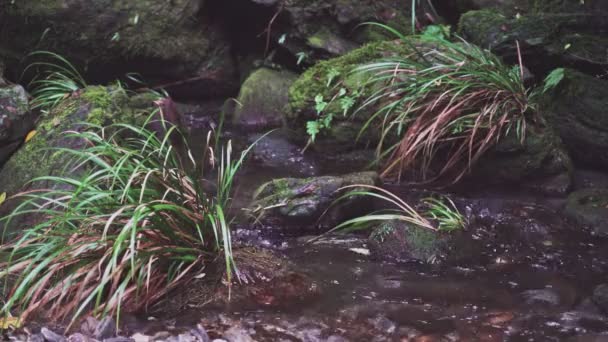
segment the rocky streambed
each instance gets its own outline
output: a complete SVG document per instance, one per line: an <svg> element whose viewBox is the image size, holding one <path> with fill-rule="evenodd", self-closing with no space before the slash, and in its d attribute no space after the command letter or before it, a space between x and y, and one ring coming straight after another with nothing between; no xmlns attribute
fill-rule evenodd
<svg viewBox="0 0 608 342"><path fill-rule="evenodd" d="M298 210L299 216L286 221L280 212L256 223L240 223L234 231L236 261L246 283L231 288L231 300L227 300L227 288L218 280L209 288L206 282L179 289L147 313L123 316L119 328L111 320L98 322L91 319L62 336L64 327L35 324L7 334L8 339L36 341L95 341L383 341L605 341L608 335L608 240L568 217L563 209L569 203L563 198L553 198L503 188L467 187L466 191L452 191L451 196L469 221L467 231L449 237L419 238L405 235L407 243L395 245L399 232L381 242L372 239L369 231L344 235L330 235L312 242L325 228L317 211ZM308 169L307 163L292 163L289 158L303 158L299 152L282 161L251 158L237 185L236 203L245 203L265 181L296 172L281 162ZM387 188L412 202L428 193L430 189L384 184ZM600 184L607 181L600 173L582 172L576 176L576 185ZM332 162L315 155L306 155L316 168L341 173ZM265 156L282 154L268 149L284 149L285 143L266 142L257 153ZM311 201L321 200L309 194L295 197L308 208ZM302 178L301 182L315 180L327 188L331 183L314 178ZM379 203L368 202L366 207L380 207Z"/></svg>

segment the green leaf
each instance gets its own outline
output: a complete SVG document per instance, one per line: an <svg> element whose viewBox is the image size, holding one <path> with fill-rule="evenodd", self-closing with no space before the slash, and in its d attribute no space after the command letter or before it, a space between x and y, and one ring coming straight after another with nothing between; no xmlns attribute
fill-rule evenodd
<svg viewBox="0 0 608 342"><path fill-rule="evenodd" d="M565 68L558 68L554 70L544 79L543 93L545 93L550 90L554 88L561 82L564 77Z"/></svg>
<svg viewBox="0 0 608 342"><path fill-rule="evenodd" d="M315 107L317 114L321 114L325 109L327 107L328 103L324 101L323 95L319 94L315 97Z"/></svg>
<svg viewBox="0 0 608 342"><path fill-rule="evenodd" d="M306 125L306 129L307 133L311 138L312 141L314 142L317 135L320 131L320 127L319 122L315 121L308 121Z"/></svg>

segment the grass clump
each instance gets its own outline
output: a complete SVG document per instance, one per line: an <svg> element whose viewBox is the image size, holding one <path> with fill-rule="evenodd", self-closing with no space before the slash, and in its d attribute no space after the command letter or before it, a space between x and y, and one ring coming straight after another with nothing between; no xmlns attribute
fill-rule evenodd
<svg viewBox="0 0 608 342"><path fill-rule="evenodd" d="M529 108L528 93L523 83L520 69L507 66L489 52L464 42L454 43L437 39L440 48L428 51L420 58L391 58L359 66L358 71L373 74L371 81L378 89L362 106L379 105L381 109L369 119L363 130L368 129L373 121L381 122L383 138L394 132L402 139L397 143L385 148L380 142L379 150L381 154L388 156L383 175L401 177L403 171L416 170L423 181L448 175L454 182L458 181L482 155L510 130L515 130L523 141L526 125L526 113ZM438 156L443 157L440 168L433 169Z"/></svg>
<svg viewBox="0 0 608 342"><path fill-rule="evenodd" d="M236 160L231 159L231 145L214 153L209 143L203 156L196 158L174 126L169 125L165 135L142 127L124 124L116 124L106 127L90 125L86 131L66 133L68 139L77 139L87 143L84 149L57 149L73 158L65 177L41 177L33 181L50 181L50 188L23 193L15 196L23 202L4 220L8 226L15 217L44 216L22 232L15 241L1 246L0 277L5 279L6 302L2 309L5 314L19 313L22 322L34 315L45 313L53 321L71 317L73 321L84 313L119 315L121 310L132 311L141 310L197 276L207 264L224 255L229 283L233 269L229 221L226 215L232 181L246 153ZM217 191L203 190L200 180L204 170L210 176L209 167L215 167L218 178ZM179 136L185 151L178 152L170 142Z"/></svg>
<svg viewBox="0 0 608 342"><path fill-rule="evenodd" d="M370 224L394 221L403 222L431 232L443 232L448 233L466 229L467 221L459 211L452 200L446 196L436 197L430 197L423 199L420 208L415 208L395 194L387 190L377 186L361 184L357 184L341 188L340 190L351 190L336 200L338 202L356 196L362 196L379 199L392 207L348 220L341 223L326 233L338 231L349 232L370 228Z"/></svg>
<svg viewBox="0 0 608 342"><path fill-rule="evenodd" d="M37 51L30 54L29 57L41 60L34 62L27 66L23 72L24 75L31 71L36 72L36 76L32 80L29 85L33 99L32 104L33 109L39 108L45 110L55 107L62 101L74 93L86 87L87 83L78 70L67 60L63 57L55 53L48 51Z"/></svg>
<svg viewBox="0 0 608 342"><path fill-rule="evenodd" d="M404 172L410 178L422 181L430 181L445 177L454 183L462 178L479 158L509 132L515 131L522 142L525 138L526 124L532 119L528 113L533 107L529 90L524 86L522 66L508 66L490 52L464 41L454 42L445 39L446 32L437 26L436 32L428 31L415 38L404 36L396 30L381 24L372 24L384 28L399 38L401 42L392 42L408 47L411 53L390 55L359 64L351 72L361 75L358 79L365 80L364 88L372 90L349 111L352 118L362 115L365 121L359 134L381 131L377 150L378 159L384 163L382 177L401 179ZM331 112L317 110L319 124L331 120ZM413 42L417 39L428 43L421 49Z"/></svg>

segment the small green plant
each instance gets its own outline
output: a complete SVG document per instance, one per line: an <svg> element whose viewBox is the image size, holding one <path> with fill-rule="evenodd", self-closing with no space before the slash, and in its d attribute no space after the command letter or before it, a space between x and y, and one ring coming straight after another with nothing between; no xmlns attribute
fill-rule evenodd
<svg viewBox="0 0 608 342"><path fill-rule="evenodd" d="M32 107L46 110L55 106L63 100L79 90L85 88L87 84L83 77L73 65L63 57L55 53L47 51L38 51L30 54L29 58L42 59L32 63L25 68L23 73L24 75L30 71L36 71L36 76L29 84L33 98Z"/></svg>
<svg viewBox="0 0 608 342"><path fill-rule="evenodd" d="M119 318L121 310L134 311L143 309L200 274L204 267L223 254L229 284L233 268L229 220L226 216L233 179L248 150L235 160L231 159L232 148L230 144L219 152L219 161L206 155L199 159L195 157L184 139L185 153L178 153L171 142L180 133L166 122L167 132L163 136L144 127L122 124L103 127L91 126L83 132L68 132L66 137L87 143L84 149L60 149L56 152L73 156L67 176L58 177L48 176L33 180L51 182L51 188L16 195L23 202L4 221L8 226L15 217L43 215L42 219L27 229L13 242L0 246L0 254L8 257L0 262L0 277L5 279L6 302L2 308L4 314L10 317L11 311L18 311L23 322L33 314L46 313L53 321L72 316L72 322L85 313L114 315ZM218 166L217 192L205 191L199 180L201 169ZM210 145L205 152L212 150Z"/></svg>
<svg viewBox="0 0 608 342"><path fill-rule="evenodd" d="M424 205L426 208L424 216L433 221L439 231L452 232L452 231L461 230L466 226L466 221L463 215L459 212L454 203L450 198L446 197L434 198L435 197L430 197L423 200Z"/></svg>

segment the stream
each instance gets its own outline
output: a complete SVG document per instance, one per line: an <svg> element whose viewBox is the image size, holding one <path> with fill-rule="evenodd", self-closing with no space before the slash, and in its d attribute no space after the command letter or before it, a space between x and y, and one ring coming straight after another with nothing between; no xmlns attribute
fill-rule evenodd
<svg viewBox="0 0 608 342"><path fill-rule="evenodd" d="M594 288L608 280L608 240L579 232L581 228L570 224L560 213L563 199L540 197L510 189L470 187L451 196L470 222L467 230L483 242L483 250L472 259L441 263L427 263L399 260L385 261L370 252L367 232L344 235L331 235L312 243L307 242L323 232L314 226L286 227L270 223L252 223L243 212L233 232L235 247L251 246L269 249L287 259L304 279L296 278L293 284L284 284L264 293L264 300L234 299L225 304L190 308L178 313L161 313L123 317L119 335L130 336L136 341L190 341L218 339L231 342L252 341L421 341L608 341L608 319L594 302ZM363 157L349 164L340 159L327 160L320 156L304 157L283 139L271 136L262 142L238 177L233 206L238 209L247 206L255 189L264 182L282 176L310 176L315 174L340 173L370 160ZM405 199L414 200L427 190L407 186L386 184L387 188ZM191 134L193 146L204 146L204 137ZM227 131L226 136L239 139L247 134ZM487 237L498 229L504 233L499 240ZM584 182L602 182L606 179L592 177ZM245 141L256 139L256 135L249 135Z"/></svg>

